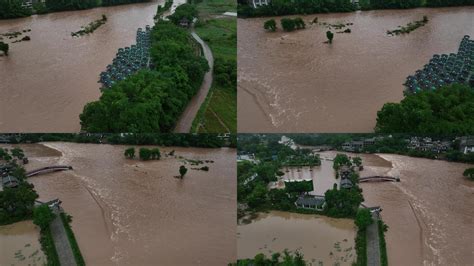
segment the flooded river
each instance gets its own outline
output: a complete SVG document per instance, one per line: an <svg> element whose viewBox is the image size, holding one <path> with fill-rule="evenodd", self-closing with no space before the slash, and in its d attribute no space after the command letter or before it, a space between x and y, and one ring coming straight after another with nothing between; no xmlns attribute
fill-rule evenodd
<svg viewBox="0 0 474 266"><path fill-rule="evenodd" d="M390 227L386 236L389 265L471 265L474 260L472 236L472 225L474 221L474 183L467 180L462 175L463 171L473 165L394 155L380 154L382 155L358 154L363 160L364 170L360 172L360 176L384 175L399 176L402 182L396 183L389 182L361 183L366 206L381 206L383 210L381 214L383 219ZM336 152L326 152L321 156L334 156Z"/></svg>
<svg viewBox="0 0 474 266"><path fill-rule="evenodd" d="M32 41L10 44L9 57L0 57L0 92L4 97L0 97L0 132L76 132L80 130L79 115L86 103L97 100L100 96L99 75L114 58L118 48L129 46L135 42L137 28L153 24L153 18L156 13L158 4L163 4L165 0L160 0L147 3L98 8L88 10L54 13L10 20L0 20L0 33L32 29L28 34ZM71 33L100 18L103 13L107 16L108 21L91 35L78 38L71 37ZM175 6L186 0L175 0Z"/></svg>
<svg viewBox="0 0 474 266"><path fill-rule="evenodd" d="M48 174L28 179L35 185L41 200L61 199L63 208L74 217L72 226L87 264L98 265L224 265L236 259L235 223L236 219L236 184L235 149L210 149L165 147L161 149L163 158L159 161L151 161L147 162L125 159L123 153L127 146L62 143L35 144L22 146L29 158L28 170L54 164L64 164L73 166L75 170ZM171 157L163 157L165 153L175 149L177 156L197 160L212 160L216 162L204 164L209 166L209 172L193 170L188 163L188 172L183 180L174 178L178 173L179 166L183 164L182 159Z"/></svg>
<svg viewBox="0 0 474 266"><path fill-rule="evenodd" d="M0 265L43 265L46 263L46 259L41 249L41 246L39 242L39 229L30 221L24 221L13 224L4 226L0 226Z"/></svg>
<svg viewBox="0 0 474 266"><path fill-rule="evenodd" d="M323 261L324 265L333 265L338 262L342 265L350 265L355 259L354 241L355 235L355 229L354 222L349 219L337 219L314 215L308 215L275 211L273 211L267 214L261 213L258 218L251 223L246 225L239 225L237 230L238 232L238 259L252 258L258 253L262 253L269 257L276 252L281 252L287 249L290 251L300 250L303 254L306 261L312 262L314 266Z"/></svg>
<svg viewBox="0 0 474 266"><path fill-rule="evenodd" d="M274 33L266 33L262 24L269 18L238 19L238 127L239 132L372 132L376 121L376 113L386 102L399 102L403 97L403 84L407 76L423 66L435 54L456 52L463 35L474 35L474 7L454 8L368 11L364 12L333 14L317 14L303 17L307 25L307 29L289 33L282 31L277 17L279 29ZM327 27L321 25L308 25L317 16L320 22L335 23L353 23L350 34L335 34L333 44L325 44ZM387 36L386 31L422 18L425 14L430 20L428 24L405 36Z"/></svg>

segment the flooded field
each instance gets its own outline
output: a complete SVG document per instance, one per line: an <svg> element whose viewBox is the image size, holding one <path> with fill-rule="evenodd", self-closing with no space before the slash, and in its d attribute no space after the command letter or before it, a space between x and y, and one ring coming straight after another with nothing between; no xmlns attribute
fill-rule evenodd
<svg viewBox="0 0 474 266"><path fill-rule="evenodd" d="M61 199L63 208L74 217L72 226L87 265L156 265L159 261L160 265L224 265L236 259L235 225L236 217L236 184L235 149L209 149L168 147L160 148L163 158L159 161L125 160L123 153L128 146L120 146L53 142L53 143L21 145L30 160L26 170L56 164L72 165L75 170L48 174L28 179L35 185L41 200ZM173 178L179 174L178 169L184 159L210 160L208 172L189 169L183 180ZM183 159L163 156L173 150Z"/></svg>
<svg viewBox="0 0 474 266"><path fill-rule="evenodd" d="M281 252L287 249L291 251L299 250L303 253L305 260L312 262L314 266L321 262L325 265L332 265L337 262L340 265L350 265L355 259L354 240L356 231L353 221L349 219L335 219L322 216L290 213L273 211L267 214L260 213L258 218L251 223L246 225L239 225L237 229L238 233L237 242L239 259L252 258L258 253L262 253L268 256L276 252Z"/></svg>
<svg viewBox="0 0 474 266"><path fill-rule="evenodd" d="M36 265L40 266L46 264L46 258L41 249L41 246L39 242L39 229L30 221L23 221L13 224L4 226L0 226L0 265Z"/></svg>
<svg viewBox="0 0 474 266"><path fill-rule="evenodd" d="M339 185L339 181L335 178L335 172L333 168L333 163L334 162L322 159L321 162L321 166L309 167L302 167L298 168L292 167L285 167L283 170L284 174L283 179L290 180L312 180L313 182L314 191L310 192L310 194L317 195L323 195L327 190L332 189L334 184Z"/></svg>
<svg viewBox="0 0 474 266"><path fill-rule="evenodd" d="M351 154L347 155L363 157L364 170L360 172L361 176L383 175L400 176L401 182L391 182L361 183L366 206L381 206L383 210L381 214L384 221L390 227L386 237L389 265L470 265L474 258L471 235L474 218L474 183L465 179L462 175L463 171L471 165L403 156L383 154L378 155L366 154ZM336 152L325 152L322 156L334 156Z"/></svg>
<svg viewBox="0 0 474 266"><path fill-rule="evenodd" d="M5 97L0 97L0 132L76 132L80 131L79 116L86 103L97 100L100 96L99 74L111 63L118 49L135 43L137 28L153 24L153 18L156 13L158 4L163 4L164 0L156 0L148 3L125 5L92 9L88 10L54 13L18 19L0 21L0 33L32 29L26 34L31 37L31 41L10 44L9 56L0 57L0 91ZM109 20L95 32L90 35L77 38L71 36L71 32L79 31L81 27L100 18L103 13ZM175 7L186 0L174 0Z"/></svg>
<svg viewBox="0 0 474 266"><path fill-rule="evenodd" d="M280 17L276 17L279 29L273 33L266 33L262 24L269 18L238 19L238 132L372 132L375 125L377 112L386 102L399 102L403 97L403 87L406 77L427 63L433 54L456 52L463 35L474 35L474 7L428 9L424 8L405 10L387 10L332 14L316 14L302 17L307 25L307 29L289 33L282 31L279 23ZM353 33L335 34L332 45L323 43L326 39L327 26L310 23L317 16L320 23L353 23L350 27ZM386 32L413 21L420 20L425 14L429 19L429 23L408 35L398 36L388 36Z"/></svg>

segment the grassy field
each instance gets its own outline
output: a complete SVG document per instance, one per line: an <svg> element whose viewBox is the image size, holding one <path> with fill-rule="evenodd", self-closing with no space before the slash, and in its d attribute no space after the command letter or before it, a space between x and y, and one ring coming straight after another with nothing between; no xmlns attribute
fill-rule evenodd
<svg viewBox="0 0 474 266"><path fill-rule="evenodd" d="M236 8L236 1L231 1L204 0L197 4L200 15L200 22L196 27L196 33L210 46L215 60L236 60L237 52L236 42L237 38L236 18L232 17L221 17L220 15L227 11L235 12ZM237 132L237 95L235 86L225 87L220 85L214 80L211 90L205 102L201 107L193 123L192 132L210 133Z"/></svg>

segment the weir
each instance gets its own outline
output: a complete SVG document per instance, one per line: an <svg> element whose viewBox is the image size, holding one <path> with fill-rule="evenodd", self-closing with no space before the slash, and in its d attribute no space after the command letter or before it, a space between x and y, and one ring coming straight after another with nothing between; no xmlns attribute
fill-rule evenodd
<svg viewBox="0 0 474 266"><path fill-rule="evenodd" d="M396 182L400 182L400 178L399 177L381 176L370 176L368 177L363 177L359 178L359 182Z"/></svg>
<svg viewBox="0 0 474 266"><path fill-rule="evenodd" d="M45 167L30 171L26 173L26 177L36 176L37 175L44 174L52 172L70 170L74 169L73 168L72 166L47 166L49 167Z"/></svg>

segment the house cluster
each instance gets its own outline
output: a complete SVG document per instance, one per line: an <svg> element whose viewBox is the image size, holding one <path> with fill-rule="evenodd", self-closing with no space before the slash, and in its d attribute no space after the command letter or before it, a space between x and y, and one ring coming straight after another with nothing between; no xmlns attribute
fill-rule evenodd
<svg viewBox="0 0 474 266"><path fill-rule="evenodd" d="M257 163L257 159L256 161L255 156L254 154L238 154L237 157L237 162L239 162L248 161L253 163Z"/></svg>
<svg viewBox="0 0 474 266"><path fill-rule="evenodd" d="M304 195L305 196L301 196L295 201L295 205L299 208L310 209L321 211L323 211L326 205L326 204L324 196Z"/></svg>
<svg viewBox="0 0 474 266"><path fill-rule="evenodd" d="M439 153L448 151L451 147L452 143L451 141L447 141L433 140L431 138L427 137L423 138L417 137L411 137L408 141L408 148L412 150L423 151L431 151L429 152Z"/></svg>
<svg viewBox="0 0 474 266"><path fill-rule="evenodd" d="M460 142L459 146L460 152L464 153L462 154L474 153L474 136L466 136L460 138Z"/></svg>
<svg viewBox="0 0 474 266"><path fill-rule="evenodd" d="M349 189L353 187L353 183L352 182L349 178L351 174L353 171L349 166L343 165L339 170L338 174L340 178L340 181L339 188Z"/></svg>
<svg viewBox="0 0 474 266"><path fill-rule="evenodd" d="M270 4L271 2L271 0L246 0L246 1L251 7L255 8Z"/></svg>
<svg viewBox="0 0 474 266"><path fill-rule="evenodd" d="M18 187L19 183L19 180L15 177L11 175L12 169L13 171L13 166L9 164L4 164L0 165L0 175L2 183L2 189L5 188L14 188Z"/></svg>
<svg viewBox="0 0 474 266"><path fill-rule="evenodd" d="M376 142L377 141L381 139L381 137L375 137L371 138L367 138L362 140L356 141L352 141L346 142L342 144L342 148L344 151L351 152L358 152L363 151L366 147L374 145Z"/></svg>
<svg viewBox="0 0 474 266"><path fill-rule="evenodd" d="M24 0L22 4L23 8L24 7L32 8L33 6L33 4L39 3L43 3L43 4L47 1L45 0Z"/></svg>

